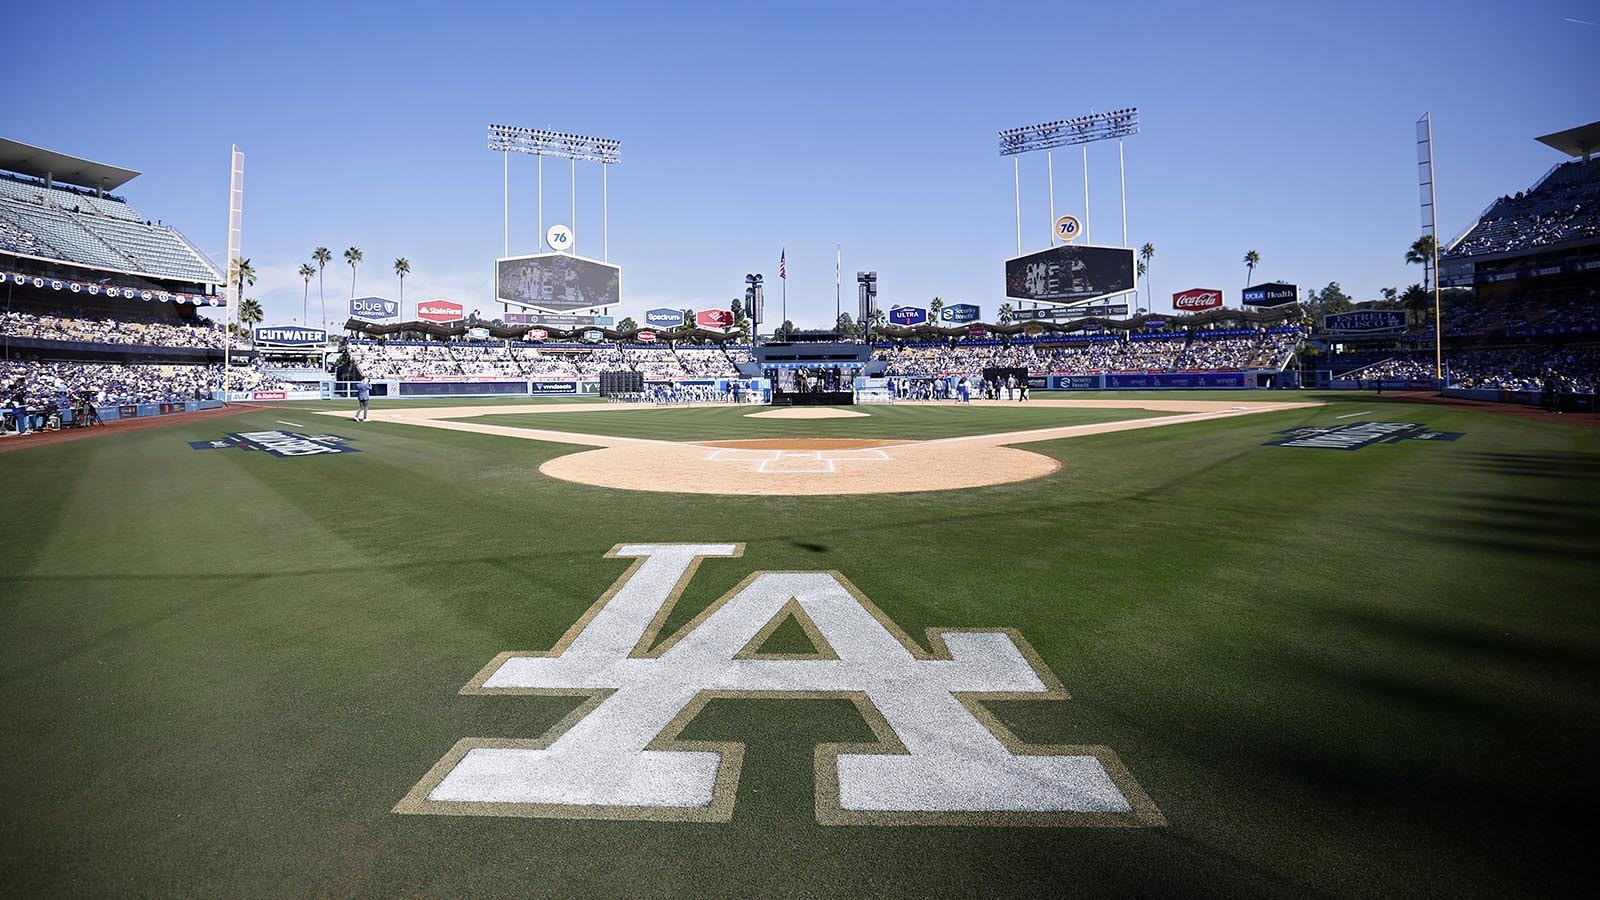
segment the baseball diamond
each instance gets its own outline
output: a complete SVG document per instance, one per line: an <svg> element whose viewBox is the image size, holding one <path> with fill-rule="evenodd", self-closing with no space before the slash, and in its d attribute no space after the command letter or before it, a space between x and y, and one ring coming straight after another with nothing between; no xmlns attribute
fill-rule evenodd
<svg viewBox="0 0 1600 900"><path fill-rule="evenodd" d="M354 3L8 6L8 91L0 174L0 898L771 900L1589 898L1600 712L1600 122L1592 122L1596 18L1549 4L786 4Z"/></svg>

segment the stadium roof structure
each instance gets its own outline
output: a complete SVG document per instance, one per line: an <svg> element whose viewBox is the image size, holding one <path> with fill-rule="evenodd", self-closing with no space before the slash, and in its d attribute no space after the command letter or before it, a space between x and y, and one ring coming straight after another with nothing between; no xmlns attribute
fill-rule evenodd
<svg viewBox="0 0 1600 900"><path fill-rule="evenodd" d="M56 182L105 191L114 190L141 174L133 170L92 161L0 137L0 169L52 180Z"/></svg>
<svg viewBox="0 0 1600 900"><path fill-rule="evenodd" d="M1600 120L1588 124L1538 137L1538 141L1570 156L1587 159L1592 152L1600 149Z"/></svg>

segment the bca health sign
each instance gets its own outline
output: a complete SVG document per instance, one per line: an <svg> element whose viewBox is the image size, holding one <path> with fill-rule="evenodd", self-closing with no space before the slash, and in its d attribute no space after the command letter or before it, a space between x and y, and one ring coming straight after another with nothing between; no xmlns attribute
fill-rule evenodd
<svg viewBox="0 0 1600 900"><path fill-rule="evenodd" d="M1012 300L1069 302L1089 300L1133 291L1136 287L1133 249L1103 246L1060 246L1007 260L1005 264L1005 296Z"/></svg>
<svg viewBox="0 0 1600 900"><path fill-rule="evenodd" d="M644 324L651 327L660 328L674 328L681 327L684 323L685 318L683 309L657 308L649 310L644 313Z"/></svg>
<svg viewBox="0 0 1600 900"><path fill-rule="evenodd" d="M928 313L925 308L915 307L893 307L888 314L888 319L893 325L909 327L925 323L928 319Z"/></svg>

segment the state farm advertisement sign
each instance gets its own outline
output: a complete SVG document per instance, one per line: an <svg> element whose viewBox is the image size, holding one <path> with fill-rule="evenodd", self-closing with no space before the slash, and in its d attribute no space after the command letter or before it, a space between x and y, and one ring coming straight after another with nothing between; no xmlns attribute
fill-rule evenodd
<svg viewBox="0 0 1600 900"><path fill-rule="evenodd" d="M1196 288L1172 295L1172 304L1175 311L1200 311L1222 307L1224 303L1222 290Z"/></svg>
<svg viewBox="0 0 1600 900"><path fill-rule="evenodd" d="M707 329L718 328L727 328L733 326L733 317L730 311L721 309L699 311L696 315L696 322L699 327Z"/></svg>
<svg viewBox="0 0 1600 900"><path fill-rule="evenodd" d="M464 309L460 303L444 300L418 302L417 317L421 320L441 323L458 321L464 318Z"/></svg>

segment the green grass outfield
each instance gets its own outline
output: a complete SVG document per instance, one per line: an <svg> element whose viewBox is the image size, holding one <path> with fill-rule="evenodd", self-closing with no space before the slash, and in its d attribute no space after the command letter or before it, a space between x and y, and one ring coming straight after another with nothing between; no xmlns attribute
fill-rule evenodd
<svg viewBox="0 0 1600 900"><path fill-rule="evenodd" d="M1600 430L1362 395L1325 395L1328 406L1026 445L1063 461L1059 473L1035 481L957 492L824 498L694 496L612 491L544 478L537 465L574 447L387 423L354 424L288 407L5 453L0 648L0 892L9 897L666 897L1553 897L1586 888L1600 729ZM459 689L501 651L548 649L628 567L603 555L617 542L744 541L744 558L706 560L666 627L682 623L755 570L838 569L912 636L929 626L1018 628L1075 699L989 704L1023 741L1112 747L1170 824L1157 828L866 827L816 824L812 756L817 742L868 740L869 729L847 701L714 700L682 736L747 743L732 821L721 825L394 814L393 806L462 737L536 737L578 705L579 698L459 695ZM1413 422L1465 435L1454 443L1410 441L1347 452L1262 446L1284 428L1365 420ZM356 438L357 454L295 458L186 446L231 432L282 428L282 419ZM905 430L960 428L956 407L899 407ZM1311 394L1226 393L1228 400L1298 400ZM642 423L697 410L618 414Z"/></svg>
<svg viewBox="0 0 1600 900"><path fill-rule="evenodd" d="M1167 416L1175 413L1133 409L1052 408L1016 403L1005 406L947 406L933 409L919 405L862 406L855 411L869 411L869 416L825 419L799 419L750 417L765 407L716 406L560 413L496 414L463 417L459 420L506 426L624 437L653 438L681 441L801 437L922 440Z"/></svg>

